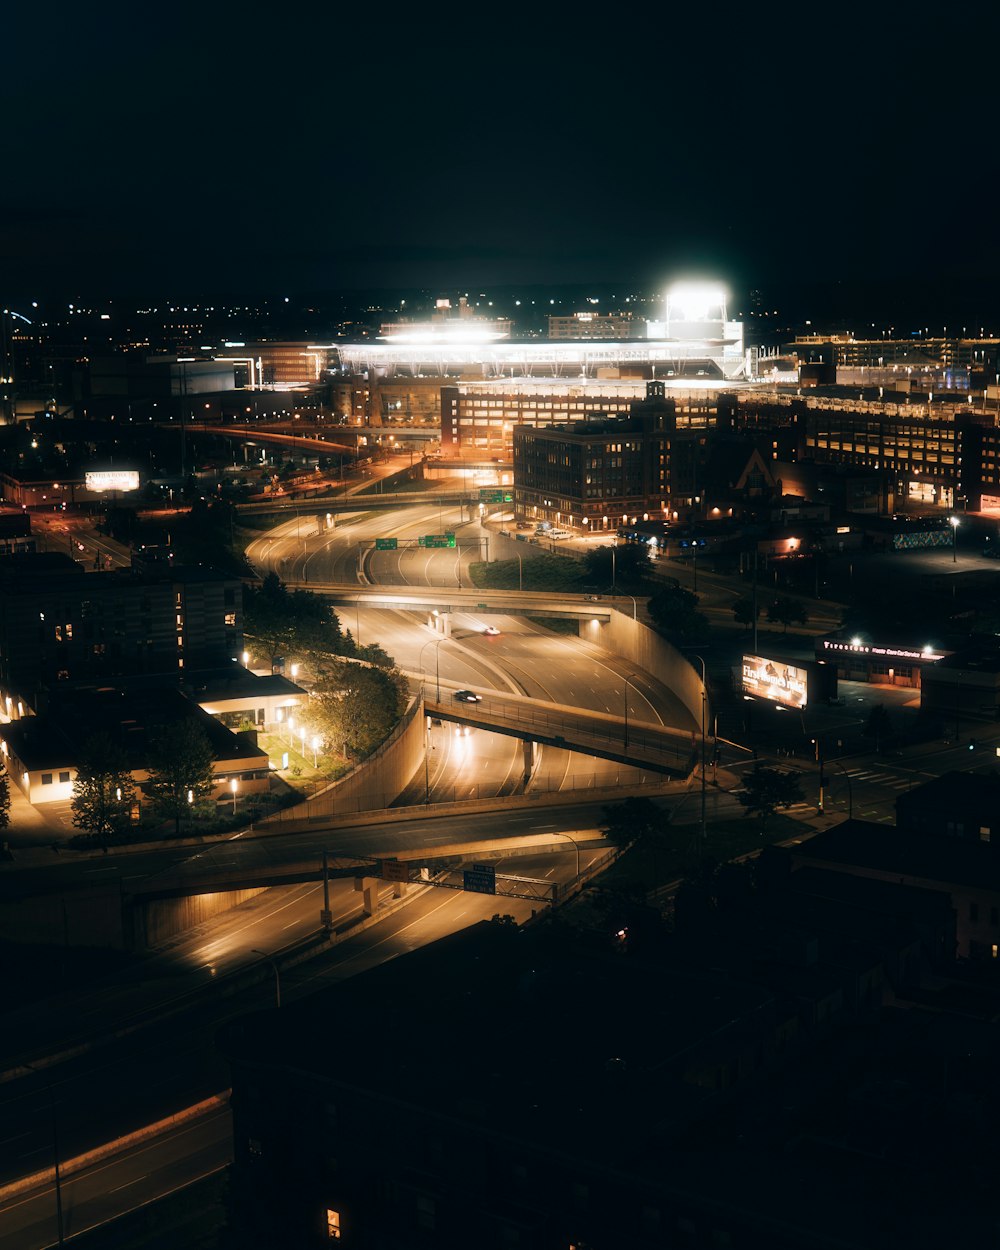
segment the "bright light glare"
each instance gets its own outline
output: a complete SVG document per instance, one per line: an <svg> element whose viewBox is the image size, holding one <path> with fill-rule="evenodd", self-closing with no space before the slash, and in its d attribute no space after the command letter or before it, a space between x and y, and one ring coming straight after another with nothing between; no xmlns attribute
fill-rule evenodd
<svg viewBox="0 0 1000 1250"><path fill-rule="evenodd" d="M698 321L709 319L710 313L719 318L723 318L727 295L725 288L718 283L698 282L680 282L671 286L666 293L667 320Z"/></svg>

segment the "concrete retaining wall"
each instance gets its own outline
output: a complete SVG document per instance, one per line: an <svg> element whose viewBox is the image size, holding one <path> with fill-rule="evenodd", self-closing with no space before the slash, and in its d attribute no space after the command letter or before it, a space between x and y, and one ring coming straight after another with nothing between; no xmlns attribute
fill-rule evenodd
<svg viewBox="0 0 1000 1250"><path fill-rule="evenodd" d="M600 643L609 650L656 677L676 695L691 715L695 725L700 726L702 714L702 683L699 670L674 647L648 626L617 610L611 613L610 622L600 630L600 639L593 639L589 621L581 626L581 636ZM706 718L710 711L706 707Z"/></svg>
<svg viewBox="0 0 1000 1250"><path fill-rule="evenodd" d="M294 822L311 821L388 807L409 783L424 761L424 725L422 700L414 698L394 731L378 750L319 796L269 816L257 824L258 829L265 831Z"/></svg>
<svg viewBox="0 0 1000 1250"><path fill-rule="evenodd" d="M262 887L197 895L175 899L157 899L144 904L136 903L133 919L133 941L135 950L158 946L165 941L233 908L263 892Z"/></svg>

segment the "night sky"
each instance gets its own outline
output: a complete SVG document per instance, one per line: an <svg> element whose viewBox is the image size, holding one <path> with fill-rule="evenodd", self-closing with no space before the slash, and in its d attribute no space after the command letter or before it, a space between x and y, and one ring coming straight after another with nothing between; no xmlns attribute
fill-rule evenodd
<svg viewBox="0 0 1000 1250"><path fill-rule="evenodd" d="M946 306L968 288L987 292L1000 273L992 60L998 19L956 8L953 22L923 23L915 8L880 17L878 5L830 7L810 16L800 7L652 9L510 8L387 8L329 5L317 17L301 6L21 6L6 18L2 75L6 186L0 204L0 284L11 296L83 291L93 295L251 291L581 282L654 285L682 271L708 271L738 285L919 291Z"/></svg>

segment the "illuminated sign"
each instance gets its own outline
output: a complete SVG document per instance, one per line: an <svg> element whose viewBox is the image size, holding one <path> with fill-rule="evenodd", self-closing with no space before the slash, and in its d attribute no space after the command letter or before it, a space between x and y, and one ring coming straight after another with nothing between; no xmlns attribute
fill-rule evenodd
<svg viewBox="0 0 1000 1250"><path fill-rule="evenodd" d="M87 472L85 476L86 489L94 492L109 491L129 491L139 489L139 477L138 472L129 470L106 470L102 471Z"/></svg>
<svg viewBox="0 0 1000 1250"><path fill-rule="evenodd" d="M753 655L744 655L742 659L743 677L743 690L745 694L771 700L793 708L804 708L807 702L807 671L788 664Z"/></svg>
<svg viewBox="0 0 1000 1250"><path fill-rule="evenodd" d="M919 650L870 644L859 641L839 641L823 640L823 651L852 653L859 655L867 655L883 658L925 662L934 662L944 658L944 653L938 652L929 646Z"/></svg>

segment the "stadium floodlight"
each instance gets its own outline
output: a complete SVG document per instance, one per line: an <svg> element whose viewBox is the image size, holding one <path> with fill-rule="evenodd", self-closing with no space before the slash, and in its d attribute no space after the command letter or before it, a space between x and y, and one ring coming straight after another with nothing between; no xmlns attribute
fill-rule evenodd
<svg viewBox="0 0 1000 1250"><path fill-rule="evenodd" d="M710 282L686 282L674 283L666 293L667 321L690 321L725 320L727 292L721 284Z"/></svg>

